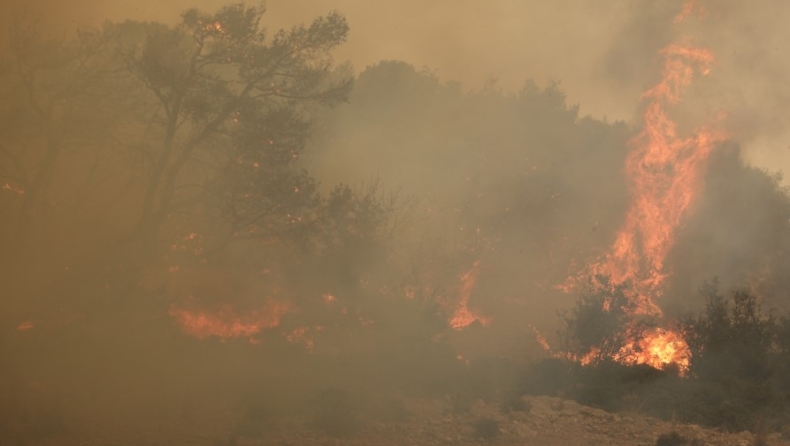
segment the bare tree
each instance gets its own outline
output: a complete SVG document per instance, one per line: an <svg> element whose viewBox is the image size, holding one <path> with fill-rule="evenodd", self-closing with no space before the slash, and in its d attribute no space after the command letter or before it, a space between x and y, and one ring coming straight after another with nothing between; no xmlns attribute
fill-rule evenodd
<svg viewBox="0 0 790 446"><path fill-rule="evenodd" d="M56 206L78 204L100 175L98 167L104 156L103 149L117 115L108 108L110 66L103 52L103 45L96 30L81 30L73 40L61 41L44 39L36 30L36 21L28 17L18 16L10 31L10 51L4 56L0 78L0 183L3 197L0 201L6 213L4 235L21 245L36 222L46 222L47 212ZM63 190L52 191L64 187L60 183L54 188L55 178L77 162L85 166L79 178L69 184L71 196L66 198Z"/></svg>

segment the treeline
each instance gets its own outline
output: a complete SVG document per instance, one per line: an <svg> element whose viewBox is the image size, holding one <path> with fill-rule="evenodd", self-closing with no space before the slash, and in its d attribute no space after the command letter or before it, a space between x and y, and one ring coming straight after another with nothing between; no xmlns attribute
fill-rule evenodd
<svg viewBox="0 0 790 446"><path fill-rule="evenodd" d="M459 278L482 258L484 272L469 304L480 313L500 313L514 326L521 325L502 301L511 289L559 294L551 286L562 281L580 243L589 249L614 226L625 199L618 167L629 131L623 123L610 124L578 116L556 84L543 89L529 83L516 95L492 89L471 93L401 62L383 62L366 70L354 81L350 67L333 63L332 50L345 41L349 28L341 14L332 13L305 26L274 32L263 27L264 9L238 4L210 13L187 10L176 25L133 22L109 23L98 29L83 29L66 40L50 40L30 21L18 20L11 32L11 49L3 58L3 121L0 150L2 268L10 286L8 326L36 317L50 319L39 326L57 326L60 308L79 319L101 303L131 300L148 311L166 313L169 305L184 303L200 309L232 304L238 314L258 310L268 298L288 301L300 314L287 316L277 334L305 327L323 327L321 339L333 339L328 326L378 320L392 332L402 326L397 308L414 305L436 316L440 332L458 304ZM321 296L333 296L345 314L336 318ZM521 298L528 308L550 314L554 308ZM608 169L585 169L603 156ZM577 180L588 176L595 188ZM415 304L399 303L413 296Z"/></svg>

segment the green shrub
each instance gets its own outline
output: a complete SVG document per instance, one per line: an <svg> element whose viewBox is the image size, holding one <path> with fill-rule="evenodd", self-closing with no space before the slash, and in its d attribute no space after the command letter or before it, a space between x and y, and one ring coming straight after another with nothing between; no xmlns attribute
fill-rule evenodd
<svg viewBox="0 0 790 446"><path fill-rule="evenodd" d="M673 432L665 434L660 435L656 441L655 446L702 446L702 443L697 439L689 439L681 435L678 432L674 431Z"/></svg>
<svg viewBox="0 0 790 446"><path fill-rule="evenodd" d="M480 418L473 424L474 434L476 437L487 441L490 441L496 438L499 434L499 422L493 419L487 418Z"/></svg>
<svg viewBox="0 0 790 446"><path fill-rule="evenodd" d="M690 373L695 377L704 380L721 382L730 379L757 381L764 381L770 378L773 373L772 357L775 350L775 334L778 328L777 320L771 312L765 313L756 297L743 291L735 291L728 300L719 294L716 283L703 285L703 292L706 302L704 309L701 313L686 318L683 325L683 331L691 353Z"/></svg>
<svg viewBox="0 0 790 446"><path fill-rule="evenodd" d="M468 392L459 391L448 395L446 399L448 407L448 412L454 415L462 415L467 414L471 411L475 398Z"/></svg>
<svg viewBox="0 0 790 446"><path fill-rule="evenodd" d="M357 408L353 403L352 398L349 392L345 390L333 388L329 388L318 391L314 399L314 407L312 419L312 423L313 427L328 435L335 437L345 437L354 433L358 427L358 412Z"/></svg>
<svg viewBox="0 0 790 446"><path fill-rule="evenodd" d="M500 404L500 410L504 413L520 412L525 413L529 413L532 407L531 402L527 401L521 396L514 395L504 399Z"/></svg>
<svg viewBox="0 0 790 446"><path fill-rule="evenodd" d="M537 396L542 395L554 396L564 392L573 386L577 380L580 367L578 363L564 359L556 358L547 358L538 362L531 364L522 372L515 389L516 394L521 395L525 394Z"/></svg>
<svg viewBox="0 0 790 446"><path fill-rule="evenodd" d="M270 410L262 403L257 402L249 405L246 408L243 416L236 428L235 433L243 437L250 438L259 438L263 436L266 424L271 418Z"/></svg>
<svg viewBox="0 0 790 446"><path fill-rule="evenodd" d="M560 332L564 352L576 358L580 358L593 351L599 352L591 359L593 364L599 361L613 359L633 340L640 337L640 333L653 322L648 319L636 321L633 316L637 308L633 300L627 296L628 283L614 286L607 277L599 276L589 285L587 290L576 302L573 308L560 314L563 325Z"/></svg>
<svg viewBox="0 0 790 446"><path fill-rule="evenodd" d="M410 420L413 415L408 409L402 399L388 399L379 406L378 417L381 421L397 423L404 423Z"/></svg>

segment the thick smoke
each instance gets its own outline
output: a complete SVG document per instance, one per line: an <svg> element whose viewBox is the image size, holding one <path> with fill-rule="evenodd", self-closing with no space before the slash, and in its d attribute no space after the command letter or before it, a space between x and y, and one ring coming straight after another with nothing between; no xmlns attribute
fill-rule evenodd
<svg viewBox="0 0 790 446"><path fill-rule="evenodd" d="M781 149L788 109L787 62L781 55L788 7L764 2L697 2L706 11L675 29L670 26L683 4L674 2L453 2L270 1L262 21L268 36L336 9L349 19L349 40L314 65L298 67L312 76L292 90L325 88L332 93L304 106L282 107L266 115L229 115L225 128L205 124L226 105L212 99L234 91L210 83L228 73L220 70L202 79L206 94L191 96L189 119L175 143L189 145L191 126L217 131L186 163L185 175L171 185L180 207L164 217L157 238L145 239L146 182L151 182L168 115L149 112L169 94L155 88L173 81L167 68L185 61L178 51L156 53L154 42L178 41L168 30L187 7L213 13L221 2L84 2L26 4L28 15L3 14L3 25L37 23L42 36L73 43L78 25L97 27L80 46L62 50L43 41L13 56L11 47L21 42L5 37L0 134L0 277L4 288L0 324L0 380L0 434L43 441L67 433L109 443L119 437L147 443L165 430L175 441L206 440L199 436L254 435L261 425L289 428L278 419L307 419L316 430L349 425L321 411L351 403L377 417L394 417L391 405L401 397L490 397L510 384L515 365L544 354L541 333L556 345L557 314L578 297L565 286L611 246L631 199L623 163L639 127L640 93L657 80L662 46L685 37L712 49L718 58L709 75L699 80L676 113L682 133L713 121L727 129L731 139L713 152L698 194L667 260L668 285L659 303L670 317L698 306L697 287L716 276L725 287L746 287L774 306L786 308L790 204L779 171L787 161ZM224 35L226 28L193 12L184 17L196 30ZM35 186L16 177L48 170L37 199L25 204ZM13 64L20 59L46 74L31 78ZM63 154L46 162L49 144L60 137ZM83 50L95 56L68 62L61 72L58 64ZM63 133L47 133L46 118L58 123ZM47 96L53 105L47 115L36 108ZM320 36L337 36L340 25Z"/></svg>

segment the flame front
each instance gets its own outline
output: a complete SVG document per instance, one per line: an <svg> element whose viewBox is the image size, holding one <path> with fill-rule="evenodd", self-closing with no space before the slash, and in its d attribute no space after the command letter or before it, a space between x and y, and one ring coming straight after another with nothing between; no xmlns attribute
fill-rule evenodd
<svg viewBox="0 0 790 446"><path fill-rule="evenodd" d="M262 309L239 316L229 305L224 305L215 311L209 311L201 310L193 311L174 306L170 310L170 315L174 317L185 332L199 339L204 339L210 337L217 337L225 340L245 337L250 338L264 329L276 327L280 324L281 319L291 308L288 303L274 300L269 300L266 306Z"/></svg>

